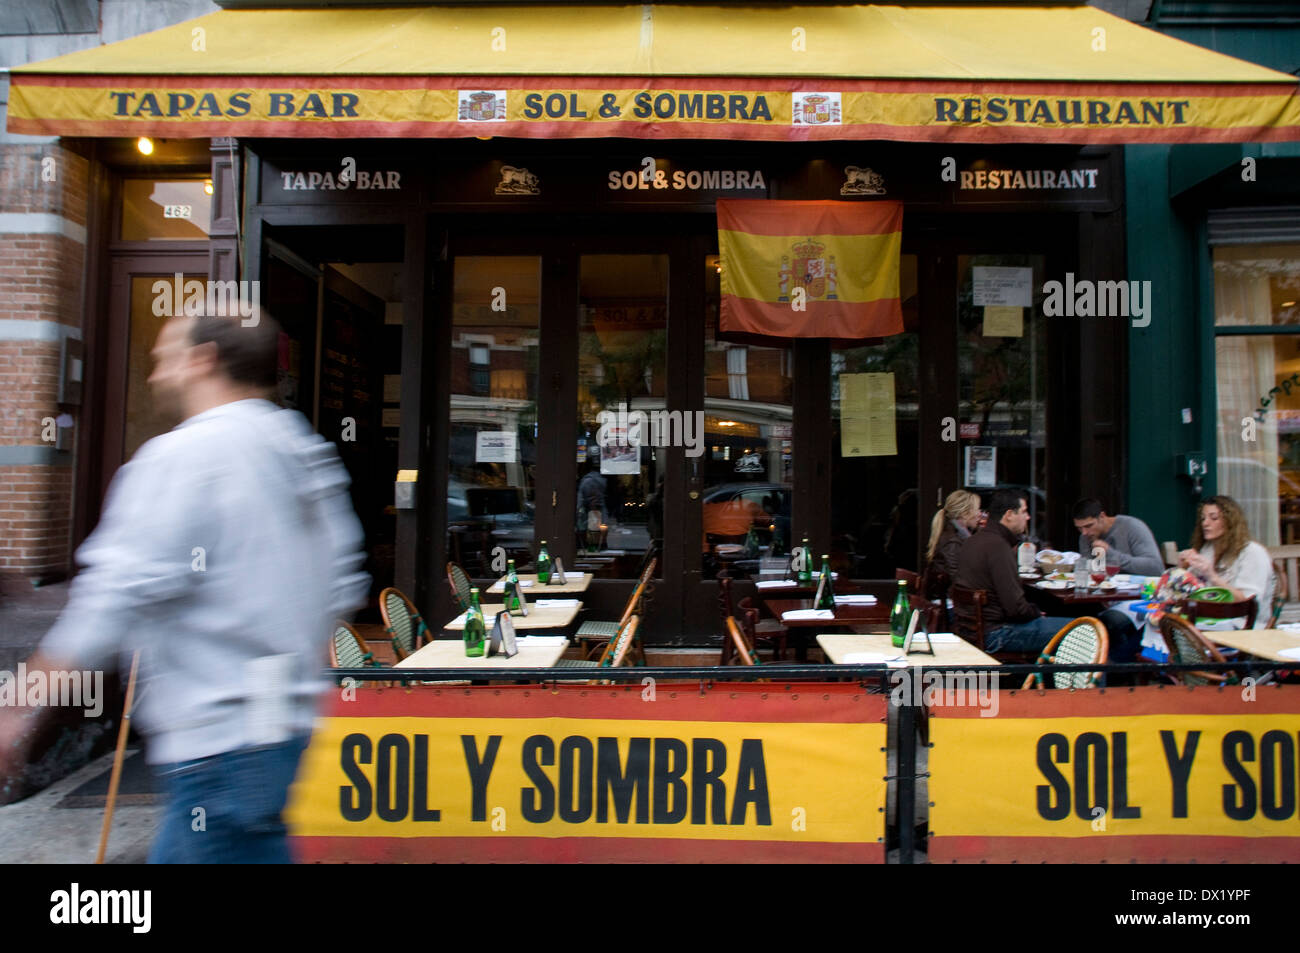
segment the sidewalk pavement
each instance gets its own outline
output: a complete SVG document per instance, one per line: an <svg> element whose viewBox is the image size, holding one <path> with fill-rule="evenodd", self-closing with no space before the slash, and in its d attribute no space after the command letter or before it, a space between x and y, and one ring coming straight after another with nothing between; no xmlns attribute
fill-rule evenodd
<svg viewBox="0 0 1300 953"><path fill-rule="evenodd" d="M45 634L53 625L68 599L70 582L66 581L35 588L24 578L5 575L0 577L0 670L15 672L18 663L27 659Z"/></svg>
<svg viewBox="0 0 1300 953"><path fill-rule="evenodd" d="M86 782L111 769L114 752L109 752L25 800L0 807L0 864L39 863L93 864L98 848L104 814L104 808L60 808L56 806L63 798ZM105 862L121 864L144 863L161 818L163 805L119 805L115 808Z"/></svg>

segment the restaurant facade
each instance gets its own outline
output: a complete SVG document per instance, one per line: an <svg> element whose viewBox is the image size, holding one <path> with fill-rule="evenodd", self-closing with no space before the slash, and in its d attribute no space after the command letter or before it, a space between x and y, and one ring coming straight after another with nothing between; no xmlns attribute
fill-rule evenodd
<svg viewBox="0 0 1300 953"><path fill-rule="evenodd" d="M1027 7L994 14L954 8L451 7L260 10L233 3L209 18L12 72L8 117L11 132L54 135L87 186L85 321L41 340L58 359L56 414L76 421L51 448L32 438L25 474L67 473L73 547L92 529L111 476L141 443L168 427L148 407L148 351L161 323L190 303L280 322L279 396L340 448L367 537L375 589L396 584L432 619L454 615L444 578L449 559L485 583L511 558L523 570L543 539L565 565L596 574L585 601L593 618L616 616L650 555L659 561L644 635L651 644L702 644L718 629L716 573L744 579L804 542L842 573L871 585L920 565L934 510L954 488L1028 487L1037 537L1072 549L1071 502L1098 494L1125 512L1152 506L1161 539L1186 514L1153 498L1182 485L1170 459L1162 485L1149 479L1148 420L1129 395L1171 400L1139 349L1189 323L1142 283L1151 253L1128 210L1152 202L1129 145L1281 141L1300 139L1295 87L1277 73L1173 42L1090 6ZM902 203L896 286L903 333L849 340L801 336L792 306L788 334L757 337L723 329L730 263L719 248L718 201ZM811 296L833 301L838 266L819 235L790 236L788 258ZM864 69L857 46L876 40L881 62ZM1010 50L1042 47L1007 76ZM772 300L784 296L790 276L771 270ZM290 34L299 40L278 57L269 44ZM964 79L943 72L942 59L959 60ZM139 155L136 137L151 138L153 158ZM601 519L585 522L595 492Z"/></svg>

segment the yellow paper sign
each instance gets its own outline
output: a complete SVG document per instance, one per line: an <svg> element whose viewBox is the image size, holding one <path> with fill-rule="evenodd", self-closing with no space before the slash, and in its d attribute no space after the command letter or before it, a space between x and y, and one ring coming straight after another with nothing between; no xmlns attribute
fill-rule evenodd
<svg viewBox="0 0 1300 953"><path fill-rule="evenodd" d="M986 306L984 310L983 333L984 337L1023 337L1023 308L1011 306Z"/></svg>
<svg viewBox="0 0 1300 953"><path fill-rule="evenodd" d="M845 457L892 456L897 454L895 410L895 386L893 373L840 374L841 455Z"/></svg>

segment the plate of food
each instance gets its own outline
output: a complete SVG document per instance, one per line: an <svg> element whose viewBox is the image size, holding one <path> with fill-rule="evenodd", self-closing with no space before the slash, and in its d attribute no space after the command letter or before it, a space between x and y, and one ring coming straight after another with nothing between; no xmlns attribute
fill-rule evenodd
<svg viewBox="0 0 1300 953"><path fill-rule="evenodd" d="M1035 584L1037 588L1048 590L1064 590L1070 588L1071 582L1064 580L1056 580L1048 578Z"/></svg>
<svg viewBox="0 0 1300 953"><path fill-rule="evenodd" d="M1077 553L1062 552L1051 549L1044 549L1037 556L1037 562L1047 571L1072 568L1078 557Z"/></svg>

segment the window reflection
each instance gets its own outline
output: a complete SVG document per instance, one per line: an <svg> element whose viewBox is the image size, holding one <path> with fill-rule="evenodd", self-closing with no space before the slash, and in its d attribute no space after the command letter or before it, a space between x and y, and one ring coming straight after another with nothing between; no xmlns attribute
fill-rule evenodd
<svg viewBox="0 0 1300 953"><path fill-rule="evenodd" d="M765 569L784 570L791 546L791 526L793 463L792 403L793 384L790 347L767 347L717 339L720 282L717 255L706 258L705 377L704 451L701 464L706 488L703 494L702 572L708 577L722 570L737 578L753 576Z"/></svg>
<svg viewBox="0 0 1300 953"><path fill-rule="evenodd" d="M576 567L603 577L636 578L654 541L662 539L665 454L651 445L650 420L665 420L666 400L666 345L669 259L667 255L582 255L580 261L577 508L574 530L578 556ZM646 424L638 425L638 415L645 415Z"/></svg>
<svg viewBox="0 0 1300 953"><path fill-rule="evenodd" d="M1046 507L1046 332L1040 317L1045 263L1044 256L1023 254L958 256L958 342L960 433L962 483L965 488L981 494L986 503L993 488L1012 486L1026 489L1032 519L1029 536L1041 539L1045 531ZM1031 290L1032 307L996 308L975 301L974 268L995 267L1022 269Z"/></svg>
<svg viewBox="0 0 1300 953"><path fill-rule="evenodd" d="M892 578L895 568L913 568L917 559L919 358L918 336L917 256L905 253L900 259L900 290L905 332L870 345L836 348L831 352L832 474L832 538L830 555L835 570L859 578Z"/></svg>
<svg viewBox="0 0 1300 953"><path fill-rule="evenodd" d="M492 551L498 546L522 568L533 558L536 449L539 432L536 404L539 333L540 260L536 257L460 256L454 264L448 500L448 555L477 577L500 575L492 569Z"/></svg>
<svg viewBox="0 0 1300 953"><path fill-rule="evenodd" d="M1236 499L1245 511L1252 538L1265 545L1300 543L1300 334L1235 335L1227 332L1238 326L1300 325L1300 244L1216 246L1213 257L1216 318L1217 444L1217 490Z"/></svg>

